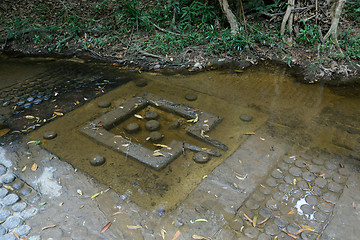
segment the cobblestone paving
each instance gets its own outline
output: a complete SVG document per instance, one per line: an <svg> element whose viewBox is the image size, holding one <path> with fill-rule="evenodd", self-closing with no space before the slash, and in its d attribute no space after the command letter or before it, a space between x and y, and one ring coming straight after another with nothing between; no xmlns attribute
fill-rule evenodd
<svg viewBox="0 0 360 240"><path fill-rule="evenodd" d="M0 223L1 221L0 230L0 240L7 240L18 239L17 236L20 237L27 236L32 228L27 225L27 221L37 214L39 210L40 195L33 189L17 177L3 165L0 165Z"/></svg>
<svg viewBox="0 0 360 240"><path fill-rule="evenodd" d="M287 156L278 161L274 169L270 170L270 174L249 197L239 210L237 216L230 224L234 230L242 232L244 236L253 239L259 239L264 240L277 238L278 240L287 239L292 239L297 236L297 239L312 240L318 239L331 218L332 212L345 186L349 173L346 167L339 162L327 161L323 158L309 158L305 156Z"/></svg>

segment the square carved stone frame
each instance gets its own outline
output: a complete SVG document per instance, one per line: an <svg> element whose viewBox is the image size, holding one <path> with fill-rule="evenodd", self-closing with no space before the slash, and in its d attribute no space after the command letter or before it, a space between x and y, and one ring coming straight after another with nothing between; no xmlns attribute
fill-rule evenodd
<svg viewBox="0 0 360 240"><path fill-rule="evenodd" d="M227 150L227 146L215 139L211 138L205 134L215 127L223 118L200 110L189 106L164 99L159 96L149 93L144 93L143 95L133 98L111 111L104 114L80 129L82 133L96 141L116 151L123 153L136 159L141 162L146 164L156 169L160 169L164 167L180 155L185 148L197 151L202 151L202 148L175 140L173 140L167 145L171 148L164 148L160 149L159 153L154 156L154 152L140 144L134 143L118 135L116 135L108 131L116 125L132 116L149 105L171 113L173 113L186 119L194 124L187 130L188 134L198 138L205 142L214 146L222 150ZM205 149L211 155L219 156L219 153Z"/></svg>

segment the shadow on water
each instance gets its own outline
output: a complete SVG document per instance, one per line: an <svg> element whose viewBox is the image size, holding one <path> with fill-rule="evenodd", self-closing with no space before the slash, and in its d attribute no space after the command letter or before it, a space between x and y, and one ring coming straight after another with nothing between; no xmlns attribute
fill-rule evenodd
<svg viewBox="0 0 360 240"><path fill-rule="evenodd" d="M17 130L23 130L40 120L54 118L59 119L45 125L29 135L32 140L40 140L46 131L58 131L58 137L46 142L43 146L71 164L117 190L120 194L149 209L160 206L171 209L184 200L191 191L217 166L235 151L247 137L243 133L254 132L261 127L275 138L303 150L314 149L324 150L333 154L350 156L359 160L360 128L358 122L360 99L359 87L328 87L317 84L309 85L298 82L284 66L265 61L244 70L233 68L207 71L187 75L176 73L166 74L147 72L140 73L128 72L113 66L109 67L104 64L51 60L43 63L24 60L24 65L19 64L19 70L7 66L9 59L1 61L0 66L3 70L12 69L12 72L0 77L1 104L10 101L8 105L0 109L10 118L18 120ZM223 120L208 134L227 145L229 149L221 152L222 157L214 157L206 164L195 163L192 159L195 152L188 151L159 172L124 155L113 151L81 134L78 130L90 121L119 106L128 100L145 92L149 92L170 100L221 116ZM115 134L135 139L140 143L146 142L147 133L145 130L134 135L125 133L124 128L131 121L138 121L144 130L143 120L132 117L111 130ZM204 148L215 148L203 142L165 129L163 144L168 144L168 140L177 137ZM20 102L31 97L34 90L40 97L40 103L18 113L13 108ZM89 164L89 159L95 154L102 154L106 159L106 164L95 168ZM159 111L164 117L164 124L177 119L177 117ZM111 108L98 108L98 101L111 101ZM252 115L253 120L248 123L239 119L242 114ZM196 95L197 101L188 101L183 97L189 93ZM54 117L54 112L59 112L66 115ZM146 143L149 149L156 150L151 144ZM40 79L47 79L39 84L34 83ZM43 98L47 93L50 97L48 101ZM26 119L29 114L36 119ZM146 110L142 111L139 115L144 116ZM140 80L146 84L135 84ZM31 86L31 91L25 92ZM12 96L10 100L5 99Z"/></svg>

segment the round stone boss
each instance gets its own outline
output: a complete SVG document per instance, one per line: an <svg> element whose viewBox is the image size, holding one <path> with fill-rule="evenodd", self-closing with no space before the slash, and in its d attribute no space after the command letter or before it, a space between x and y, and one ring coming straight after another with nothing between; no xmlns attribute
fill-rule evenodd
<svg viewBox="0 0 360 240"><path fill-rule="evenodd" d="M97 155L93 156L90 160L90 164L94 166L99 166L105 163L105 158L103 156L99 155Z"/></svg>

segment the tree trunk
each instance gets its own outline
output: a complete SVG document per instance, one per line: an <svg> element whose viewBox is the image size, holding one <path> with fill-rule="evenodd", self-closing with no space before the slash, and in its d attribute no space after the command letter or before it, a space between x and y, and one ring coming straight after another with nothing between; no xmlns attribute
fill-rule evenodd
<svg viewBox="0 0 360 240"><path fill-rule="evenodd" d="M231 29L231 33L234 35L236 35L239 31L239 25L235 16L231 10L230 8L227 0L219 0L220 5L230 25Z"/></svg>
<svg viewBox="0 0 360 240"><path fill-rule="evenodd" d="M325 41L329 38L330 34L331 34L334 41L337 42L337 30L340 18L341 13L346 1L347 0L338 0L337 4L336 2L335 12L332 17L332 21L331 26L328 32L327 33L324 37L324 41Z"/></svg>

